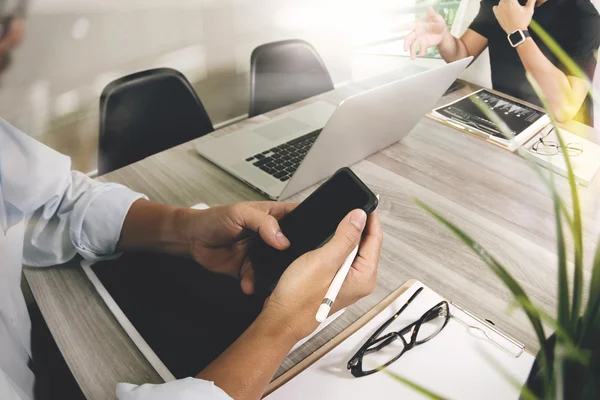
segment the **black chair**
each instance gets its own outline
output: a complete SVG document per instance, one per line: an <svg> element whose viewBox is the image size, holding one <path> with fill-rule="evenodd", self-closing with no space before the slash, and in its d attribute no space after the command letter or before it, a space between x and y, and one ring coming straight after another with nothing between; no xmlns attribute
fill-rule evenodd
<svg viewBox="0 0 600 400"><path fill-rule="evenodd" d="M249 117L253 117L324 92L334 89L333 83L325 65L313 46L302 40L286 40L262 45L253 50L251 57L251 63L250 84L251 88Z"/></svg>
<svg viewBox="0 0 600 400"><path fill-rule="evenodd" d="M135 73L111 82L104 90L100 99L100 122L98 172L101 175L135 162L154 154L214 131L211 121L204 107L187 79L178 71L167 68L160 68Z"/></svg>

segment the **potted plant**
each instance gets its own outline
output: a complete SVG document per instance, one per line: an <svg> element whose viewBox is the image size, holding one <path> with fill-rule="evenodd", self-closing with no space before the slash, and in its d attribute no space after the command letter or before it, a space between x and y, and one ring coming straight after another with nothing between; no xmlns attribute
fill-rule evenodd
<svg viewBox="0 0 600 400"><path fill-rule="evenodd" d="M541 171L525 150L520 153L536 169L552 195L555 215L556 241L558 261L557 312L555 317L547 314L535 305L521 286L511 275L506 268L473 239L459 228L422 202L416 201L420 206L445 226L475 252L512 293L515 302L526 314L536 334L540 348L529 377L521 392L521 399L546 399L561 400L600 399L600 241L597 246L591 270L587 301L584 306L584 277L582 220L577 186L568 152L564 142L558 133L559 144L566 162L572 207L570 210L558 194L552 172L549 177ZM573 75L587 79L580 69L548 34L534 21L531 27L557 56ZM431 398L440 399L437 395L396 375L389 373L397 379ZM568 251L565 240L569 235L572 239L573 271L571 277L568 271ZM556 129L557 124L536 82L529 77L551 118ZM484 105L480 104L481 109L502 128L502 123L496 115ZM548 337L543 323L551 328L553 334Z"/></svg>

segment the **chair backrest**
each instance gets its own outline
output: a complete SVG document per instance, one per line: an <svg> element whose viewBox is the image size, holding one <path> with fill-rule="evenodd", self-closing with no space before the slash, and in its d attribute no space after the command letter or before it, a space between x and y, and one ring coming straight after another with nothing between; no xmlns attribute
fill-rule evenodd
<svg viewBox="0 0 600 400"><path fill-rule="evenodd" d="M160 68L135 73L111 82L104 90L100 99L100 123L98 169L100 175L133 163L156 153L204 135L214 130L208 114L188 80L178 71L167 68Z"/></svg>
<svg viewBox="0 0 600 400"><path fill-rule="evenodd" d="M269 43L260 46L252 51L250 81L251 88L249 117L253 117L324 92L334 89L333 83L325 65L313 46L302 40L295 39Z"/></svg>

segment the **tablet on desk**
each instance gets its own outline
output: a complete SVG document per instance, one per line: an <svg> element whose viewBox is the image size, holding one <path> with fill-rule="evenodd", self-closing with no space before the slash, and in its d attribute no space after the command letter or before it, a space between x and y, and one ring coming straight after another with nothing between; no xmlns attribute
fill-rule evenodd
<svg viewBox="0 0 600 400"><path fill-rule="evenodd" d="M148 253L125 253L118 259L85 266L84 270L110 309L124 329L154 368L165 381L183 378L196 375L216 358L243 333L261 311L263 302L260 298L245 295L241 290L237 279L212 273L192 260L173 256Z"/></svg>
<svg viewBox="0 0 600 400"><path fill-rule="evenodd" d="M433 110L430 117L441 121L456 129L475 135L501 147L513 151L520 147L550 123L550 117L542 111L495 91L484 89L479 90L451 103ZM494 122L486 112L479 107L487 107L489 111L494 112L504 125L504 129ZM510 136L506 138L505 133Z"/></svg>
<svg viewBox="0 0 600 400"><path fill-rule="evenodd" d="M247 296L241 291L238 279L212 273L190 259L160 254L131 252L123 254L119 259L94 263L82 261L82 268L108 307L127 334L163 380L170 381L196 375L216 358L246 330L262 310L264 299L257 296ZM325 320L314 333L297 343L292 352L342 314L342 310ZM204 209L209 206L200 204L191 208Z"/></svg>

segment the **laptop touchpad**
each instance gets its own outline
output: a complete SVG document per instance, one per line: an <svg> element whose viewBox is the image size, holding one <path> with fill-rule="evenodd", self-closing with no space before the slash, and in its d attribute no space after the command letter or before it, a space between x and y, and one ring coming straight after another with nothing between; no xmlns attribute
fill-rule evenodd
<svg viewBox="0 0 600 400"><path fill-rule="evenodd" d="M253 129L253 131L265 138L272 141L280 140L290 135L296 134L300 132L305 131L311 126L290 117L287 117L280 120Z"/></svg>

